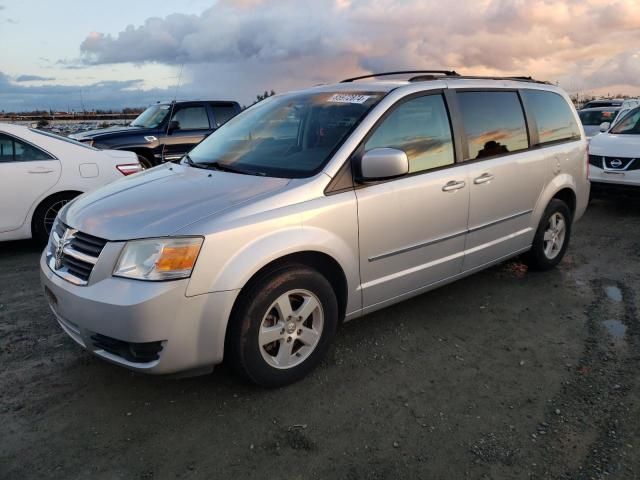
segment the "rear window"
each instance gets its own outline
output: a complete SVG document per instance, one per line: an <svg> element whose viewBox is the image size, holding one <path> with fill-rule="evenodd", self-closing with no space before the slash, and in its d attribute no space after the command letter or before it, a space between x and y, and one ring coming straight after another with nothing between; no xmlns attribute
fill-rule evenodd
<svg viewBox="0 0 640 480"><path fill-rule="evenodd" d="M580 111L579 114L580 119L583 125L588 126L597 126L604 122L611 122L615 119L618 114L618 111L612 110L607 110L601 111L595 110L593 111Z"/></svg>
<svg viewBox="0 0 640 480"><path fill-rule="evenodd" d="M527 106L528 110L532 112L536 119L538 136L541 144L557 141L579 139L581 138L580 130L573 114L572 110L566 100L560 95L553 92L538 90L524 90L522 93L524 102Z"/></svg>
<svg viewBox="0 0 640 480"><path fill-rule="evenodd" d="M524 115L520 101L516 92L504 91L506 92L459 92L458 97L469 149L469 159L478 159L528 149L528 137Z"/></svg>
<svg viewBox="0 0 640 480"><path fill-rule="evenodd" d="M91 150L97 151L98 149L72 139L49 132L33 128L29 128L30 131L41 135L56 139L57 140L73 144L77 146Z"/></svg>

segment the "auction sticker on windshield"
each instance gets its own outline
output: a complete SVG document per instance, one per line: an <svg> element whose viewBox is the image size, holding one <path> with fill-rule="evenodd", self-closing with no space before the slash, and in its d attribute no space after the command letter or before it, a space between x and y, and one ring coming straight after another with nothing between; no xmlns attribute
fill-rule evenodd
<svg viewBox="0 0 640 480"><path fill-rule="evenodd" d="M346 103L350 103L361 104L367 101L370 97L369 95L349 94L335 94L329 98L328 102Z"/></svg>

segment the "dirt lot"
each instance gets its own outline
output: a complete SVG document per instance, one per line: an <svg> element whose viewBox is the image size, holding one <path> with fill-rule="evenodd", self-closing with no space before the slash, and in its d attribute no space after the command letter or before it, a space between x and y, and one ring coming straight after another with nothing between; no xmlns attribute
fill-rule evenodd
<svg viewBox="0 0 640 480"><path fill-rule="evenodd" d="M266 391L242 383L226 368L218 368L212 376L175 380L138 376L87 355L60 331L41 294L37 270L38 250L28 242L0 244L0 478L81 478L108 479L204 478L371 479L419 478L440 479L477 478L640 478L640 233L640 196L595 201L574 231L571 247L559 270L531 274L516 260L343 326L328 359L310 378L285 389Z"/></svg>

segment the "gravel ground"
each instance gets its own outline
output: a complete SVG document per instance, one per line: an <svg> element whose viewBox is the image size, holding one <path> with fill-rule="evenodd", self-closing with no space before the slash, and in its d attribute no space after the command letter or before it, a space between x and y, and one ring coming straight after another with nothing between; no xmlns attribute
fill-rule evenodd
<svg viewBox="0 0 640 480"><path fill-rule="evenodd" d="M575 229L570 249L558 270L531 274L517 259L343 326L328 358L312 376L288 388L266 391L245 384L223 366L210 376L178 380L138 376L89 356L63 334L46 306L38 282L38 250L30 242L0 243L0 478L78 478L111 479L220 478L354 479L439 478L543 479L640 478L640 269L640 196L596 199Z"/></svg>

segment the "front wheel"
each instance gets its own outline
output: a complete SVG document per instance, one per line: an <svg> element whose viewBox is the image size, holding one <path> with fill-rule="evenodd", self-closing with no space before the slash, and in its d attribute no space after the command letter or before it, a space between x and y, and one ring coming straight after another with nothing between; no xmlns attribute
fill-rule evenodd
<svg viewBox="0 0 640 480"><path fill-rule="evenodd" d="M323 275L303 265L291 265L266 275L253 283L239 299L238 307L232 316L229 334L230 360L238 371L254 383L266 387L276 387L292 383L304 377L318 365L325 355L335 334L338 322L338 308L336 296L330 284Z"/></svg>
<svg viewBox="0 0 640 480"><path fill-rule="evenodd" d="M562 201L554 198L547 207L542 217L534 238L531 250L525 255L525 259L530 268L534 270L548 270L555 267L562 259L568 247L571 231L572 216L568 206Z"/></svg>
<svg viewBox="0 0 640 480"><path fill-rule="evenodd" d="M55 220L61 208L78 195L78 193L58 193L47 198L38 206L34 212L32 220L32 236L39 244L46 244Z"/></svg>

